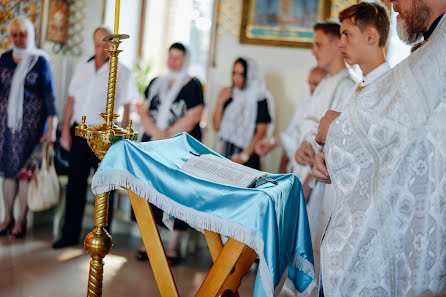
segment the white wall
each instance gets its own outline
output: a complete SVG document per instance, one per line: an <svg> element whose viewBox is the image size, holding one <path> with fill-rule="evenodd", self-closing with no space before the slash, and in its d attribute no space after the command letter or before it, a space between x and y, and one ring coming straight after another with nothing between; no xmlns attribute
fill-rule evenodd
<svg viewBox="0 0 446 297"><path fill-rule="evenodd" d="M310 94L309 92L306 81L309 70L316 65L316 61L312 55L310 49L301 49L266 46L248 45L239 43L239 34L238 30L228 30L217 35L217 39L215 59L215 64L210 70L206 87L207 113L207 125L205 129L205 144L217 150L217 137L212 127L211 118L217 95L221 87L229 86L233 62L238 56L247 56L252 58L259 62L265 72L266 82L268 88L275 98L276 120L275 134L285 129L297 105ZM270 172L277 172L281 150L277 149L270 157L265 159L263 169ZM234 12L240 14L242 0L230 1ZM225 12L220 11L220 16Z"/></svg>

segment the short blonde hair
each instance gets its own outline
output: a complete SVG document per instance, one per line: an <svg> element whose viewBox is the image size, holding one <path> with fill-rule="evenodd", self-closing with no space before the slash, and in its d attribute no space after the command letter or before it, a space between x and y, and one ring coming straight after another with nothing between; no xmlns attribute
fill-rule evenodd
<svg viewBox="0 0 446 297"><path fill-rule="evenodd" d="M23 17L18 17L14 19L7 25L7 30L8 34L11 34L12 29L15 28L19 29L21 32L25 32L28 33L29 27L27 24L27 21L30 22L27 18Z"/></svg>

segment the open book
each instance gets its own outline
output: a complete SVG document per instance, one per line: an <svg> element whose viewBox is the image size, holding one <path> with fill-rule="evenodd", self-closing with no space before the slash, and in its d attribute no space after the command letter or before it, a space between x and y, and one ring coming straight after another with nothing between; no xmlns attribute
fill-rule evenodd
<svg viewBox="0 0 446 297"><path fill-rule="evenodd" d="M205 155L195 156L189 159L181 168L181 170L193 176L221 184L243 187L253 188L261 185L267 182L271 182L277 184L276 180L268 179L266 173L261 171L250 168L220 157L210 154L203 154Z"/></svg>

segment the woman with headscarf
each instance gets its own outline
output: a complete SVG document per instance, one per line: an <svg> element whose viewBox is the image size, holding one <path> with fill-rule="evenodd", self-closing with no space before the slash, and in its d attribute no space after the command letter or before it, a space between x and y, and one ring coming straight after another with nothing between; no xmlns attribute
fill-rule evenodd
<svg viewBox="0 0 446 297"><path fill-rule="evenodd" d="M29 180L19 179L18 174L35 147L40 142L47 141L51 143L55 141L56 118L56 103L54 93L54 85L52 73L48 58L45 52L36 48L34 28L30 20L24 17L19 17L11 21L7 28L12 45L12 49L3 54L0 58L0 136L0 172L3 177L3 197L5 208L5 219L0 225L0 236L9 235L16 238L22 238L26 232L27 196ZM16 222L13 216L13 207L17 194L19 198L20 212Z"/></svg>
<svg viewBox="0 0 446 297"><path fill-rule="evenodd" d="M260 71L257 63L253 60L249 58L239 58L234 62L232 74L232 87L223 88L219 93L213 115L213 122L215 130L218 131L221 139L221 152L225 157L229 158L233 161L256 169L260 169L260 158L255 152L255 147L256 143L265 137L270 137L274 129L274 101L272 95L266 88L263 75Z"/></svg>
<svg viewBox="0 0 446 297"><path fill-rule="evenodd" d="M169 138L181 132L187 132L198 140L201 140L202 134L199 124L204 106L202 86L200 82L197 78L191 77L188 73L188 69L190 57L188 51L184 45L180 43L173 43L169 49L167 63L168 69L166 73L152 80L146 90L145 93L146 100L139 112L144 129L144 134L141 141L160 140ZM173 266L177 264L180 258L179 249L181 232L188 228L187 224L179 220L175 220L174 225L174 230L169 233L169 240L166 253L169 263ZM157 224L164 226L162 221L163 215L163 211L153 205L151 205L154 216ZM147 255L143 245L138 251L136 256L138 260L147 260Z"/></svg>
<svg viewBox="0 0 446 297"><path fill-rule="evenodd" d="M202 87L200 81L196 78L191 77L188 73L188 68L190 59L188 51L184 45L180 43L175 43L170 46L167 62L168 69L166 73L152 80L146 90L145 93L146 100L140 112L141 119L144 129L144 133L142 141L159 140L169 138L181 132L187 132L198 140L201 140L201 131L199 124L204 105Z"/></svg>

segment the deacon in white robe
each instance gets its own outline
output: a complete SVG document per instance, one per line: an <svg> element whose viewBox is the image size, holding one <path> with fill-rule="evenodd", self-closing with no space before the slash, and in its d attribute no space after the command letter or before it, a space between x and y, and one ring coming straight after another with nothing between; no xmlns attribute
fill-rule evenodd
<svg viewBox="0 0 446 297"><path fill-rule="evenodd" d="M389 72L364 89L339 117L331 124L326 139L326 155L318 154L313 172L320 180L332 182L336 192L333 211L321 244L321 269L323 293L327 297L348 296L413 296L443 292L446 288L446 229L444 225L446 218L446 127L444 121L446 114L446 19L443 15L446 10L446 3L442 0L420 1L394 1L394 9L400 12L398 22L401 30L408 33L404 39L414 42L426 29L425 44Z"/></svg>
<svg viewBox="0 0 446 297"><path fill-rule="evenodd" d="M340 30L341 34L340 48L346 62L352 65L357 63L365 76L359 84L349 91L349 95L342 98L331 105L330 109L338 112L333 112L338 114L344 110L346 106L352 102L360 91L383 75L390 71L390 67L385 58L384 51L390 26L390 23L387 11L383 6L373 3L362 2L356 5L353 5L340 12L339 18L342 23ZM312 239L316 269L318 273L320 255L319 244L330 217L333 207L333 203L335 196L335 191L332 185L327 185L324 183L319 183L313 178L309 183L314 186L313 191L307 206L312 234ZM314 121L307 128L307 133L304 140L311 145L314 152L320 152L322 148L315 142L314 136L318 126L318 122ZM311 116L316 119L320 114L316 113Z"/></svg>
<svg viewBox="0 0 446 297"><path fill-rule="evenodd" d="M314 142L314 136L316 135L319 119L324 115L327 110L335 109L338 104L351 96L352 90L355 90L355 84L346 68L333 76L329 76L322 81L316 89L312 97L314 104L309 105L304 114L304 118L299 128L300 135L295 136L301 136L297 139L299 142L297 148L305 141L310 142L315 152L320 152L320 146ZM306 197L309 201L307 207L309 221L313 247L317 254L319 245L321 232L318 232L322 224L324 229L329 217L325 215L324 223L320 224L320 213L322 210L322 199L325 187L321 187L312 192L310 197ZM310 164L300 164L303 169L304 173ZM306 175L302 177L301 182L304 183ZM330 210L332 209L327 205Z"/></svg>
<svg viewBox="0 0 446 297"><path fill-rule="evenodd" d="M314 176L310 182L314 187L310 198L307 207L309 215L310 226L314 229L311 230L312 238L313 248L317 253L319 250L319 244L333 208L335 197L336 196L335 189L331 184L320 183L316 182ZM364 77L364 78L360 84L352 90L350 90L350 96L344 98L335 109L342 112L348 104L355 100L358 93L358 90L370 84L391 70L390 66L387 61L384 63ZM321 150L320 146L313 141L312 143L317 151ZM312 137L314 141L314 136L312 136Z"/></svg>
<svg viewBox="0 0 446 297"><path fill-rule="evenodd" d="M313 53L320 67L325 67L328 72L327 76L318 86L311 97L308 106L302 111L304 111L299 133L296 133L296 138L299 137L296 147L301 146L305 135L310 131L308 127L312 127L313 137L317 131L317 124L319 120L325 113L328 110L350 95L356 84L346 67L344 59L339 48L340 30L339 24L333 23L320 23L315 25L315 35L313 43ZM315 240L317 235L314 232L318 230L319 221L314 219L316 213L307 206L313 249L319 246L319 240ZM285 283L281 296L294 296L297 292L293 290L289 283ZM304 293L304 296L314 296L317 292L316 287L318 280L316 279ZM319 257L315 253L315 276L318 277L319 265ZM308 167L312 165L312 160L308 162L300 165ZM303 184L304 178L300 180Z"/></svg>

